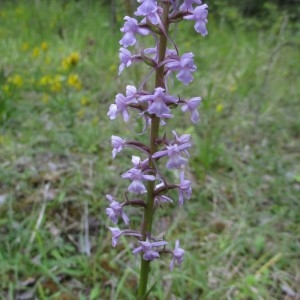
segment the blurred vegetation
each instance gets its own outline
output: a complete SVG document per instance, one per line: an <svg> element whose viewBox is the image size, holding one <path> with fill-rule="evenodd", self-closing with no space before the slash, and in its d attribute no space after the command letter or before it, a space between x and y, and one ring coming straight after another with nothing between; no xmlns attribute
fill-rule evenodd
<svg viewBox="0 0 300 300"><path fill-rule="evenodd" d="M129 250L133 247L132 240L122 240L116 249L111 248L111 237L107 230L108 222L105 212L107 193L116 194L121 201L127 183L121 181L119 175L129 168L132 153L125 150L112 163L110 139L112 134L128 138L147 139L138 134L143 126L134 114L127 125L121 120L110 121L105 115L117 92L123 92L127 84L138 84L147 71L136 64L123 71L122 76L117 77L119 40L121 35L118 29L123 23L124 14L130 9L123 0L115 11L115 20L111 16L111 7L99 1L16 0L0 2L0 277L0 299L10 300L33 299L90 299L134 299L139 265ZM208 27L209 35L203 38L195 33L192 23L184 22L178 25L176 40L182 52L193 51L198 69L194 74L195 80L186 90L174 80L173 93L188 97L200 95L203 99L200 109L201 121L197 126L191 125L189 116L178 112L165 131L175 129L180 134L187 132L192 135L193 145L187 177L193 181L193 196L183 207L163 207L159 211L154 230L165 235L168 240L179 239L186 250L186 256L181 269L168 273L169 260L164 257L152 265L154 289L153 299L181 299L294 300L299 298L300 274L300 205L299 201L300 179L300 112L299 27L294 21L293 13L270 1L256 7L270 12L260 17L251 17L250 13L232 5L225 6L223 1L212 1ZM136 211L128 211L134 227L137 220ZM240 7L251 1L239 1ZM176 174L169 172L168 176L176 179ZM170 193L176 200L178 195Z"/></svg>

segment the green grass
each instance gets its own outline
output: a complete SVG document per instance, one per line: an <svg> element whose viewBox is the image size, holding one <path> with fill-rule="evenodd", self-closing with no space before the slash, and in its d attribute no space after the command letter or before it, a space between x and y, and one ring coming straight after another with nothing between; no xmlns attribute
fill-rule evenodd
<svg viewBox="0 0 300 300"><path fill-rule="evenodd" d="M114 134L130 138L141 130L141 125L134 121L124 124L121 120L111 121L105 115L117 92L124 92L126 84L138 84L143 73L134 66L117 78L119 41L121 35L111 30L108 9L92 2L76 1L63 5L56 1L32 1L31 5L16 1L0 5L0 124L0 299L18 299L23 296L39 299L134 299L138 279L139 263L130 252L132 241L124 239L116 249L111 248L111 237L106 228L109 224L105 214L105 194L122 195L127 185L120 180L119 174L129 169L131 152L123 152L112 162L111 157L110 136ZM200 124L192 127L188 116L178 113L167 128L192 134L194 143L188 176L193 180L193 197L179 210L176 205L159 211L155 224L155 233L164 232L168 241L179 239L187 252L183 265L172 273L168 271L169 258L165 258L153 263L150 286L155 282L151 299L297 299L293 292L299 296L300 210L299 198L300 182L300 121L299 30L289 22L288 17L279 12L263 30L258 21L243 20L237 15L231 16L230 12L219 20L211 13L208 37L203 38L193 33L193 24L179 24L177 40L182 52L191 51L195 52L198 70L195 74L195 81L187 89L176 83L173 91L188 97L200 95L203 99ZM81 58L63 69L62 61L78 52ZM90 255L85 254L86 222L89 226ZM118 17L121 26L123 13L120 7ZM138 225L138 217L133 217L134 223ZM135 139L146 139L136 134Z"/></svg>

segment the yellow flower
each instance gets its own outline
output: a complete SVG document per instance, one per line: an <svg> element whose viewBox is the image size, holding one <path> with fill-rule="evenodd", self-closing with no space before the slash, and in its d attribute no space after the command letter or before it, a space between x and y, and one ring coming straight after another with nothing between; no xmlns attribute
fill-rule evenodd
<svg viewBox="0 0 300 300"><path fill-rule="evenodd" d="M8 84L3 85L3 88L2 88L4 92L4 93L9 94L10 94L10 88Z"/></svg>
<svg viewBox="0 0 300 300"><path fill-rule="evenodd" d="M73 87L78 90L80 90L82 87L82 85L79 78L77 74L70 74L67 80L67 84L72 87Z"/></svg>
<svg viewBox="0 0 300 300"><path fill-rule="evenodd" d="M32 51L32 57L36 58L37 57L40 55L40 49L37 47L35 47Z"/></svg>
<svg viewBox="0 0 300 300"><path fill-rule="evenodd" d="M223 110L223 106L220 102L216 107L216 111L219 113L221 113Z"/></svg>
<svg viewBox="0 0 300 300"><path fill-rule="evenodd" d="M67 70L68 69L71 67L72 67L76 66L80 58L80 54L78 52L74 52L69 55L70 56L65 57L62 61L62 65L63 69Z"/></svg>
<svg viewBox="0 0 300 300"><path fill-rule="evenodd" d="M14 75L9 77L7 81L10 83L11 83L17 87L22 87L23 85L23 80L21 76L17 74Z"/></svg>
<svg viewBox="0 0 300 300"><path fill-rule="evenodd" d="M48 85L50 84L52 80L50 75L44 75L39 81L39 85L46 86L44 85Z"/></svg>
<svg viewBox="0 0 300 300"><path fill-rule="evenodd" d="M61 77L60 75L55 75L53 79L51 81L51 91L56 92L60 92L62 90Z"/></svg>
<svg viewBox="0 0 300 300"><path fill-rule="evenodd" d="M48 44L45 42L44 41L41 45L41 49L46 52L48 49Z"/></svg>
<svg viewBox="0 0 300 300"><path fill-rule="evenodd" d="M82 97L80 101L80 102L82 106L86 106L89 105L90 102L88 98L86 97Z"/></svg>

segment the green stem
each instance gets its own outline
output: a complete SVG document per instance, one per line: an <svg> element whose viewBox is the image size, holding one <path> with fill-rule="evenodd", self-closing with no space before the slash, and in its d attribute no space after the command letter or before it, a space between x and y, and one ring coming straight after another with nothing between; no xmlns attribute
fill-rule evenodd
<svg viewBox="0 0 300 300"><path fill-rule="evenodd" d="M147 204L144 210L144 217L142 229L143 240L146 240L147 237L151 235L153 219L154 205L154 199L155 181L149 181L147 185ZM141 256L140 279L137 300L145 299L147 291L148 276L150 271L150 262L143 259L142 254ZM159 130L160 118L152 114L151 122L150 137L149 142L150 154L157 152L157 146L156 141L159 134ZM166 49L167 45L167 40L166 36L162 33L160 37L159 44L158 54L159 56L158 63L162 62L165 58ZM156 70L155 87L164 87L164 66L162 66ZM163 11L162 22L165 28L166 32L168 32L168 17L170 2L163 2ZM149 165L151 168L155 168L153 164L150 159Z"/></svg>

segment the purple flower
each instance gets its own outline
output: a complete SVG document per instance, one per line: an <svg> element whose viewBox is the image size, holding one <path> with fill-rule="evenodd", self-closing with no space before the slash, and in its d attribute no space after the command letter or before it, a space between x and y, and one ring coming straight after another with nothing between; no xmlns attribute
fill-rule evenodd
<svg viewBox="0 0 300 300"><path fill-rule="evenodd" d="M158 8L157 3L157 1L151 0L138 0L139 3L143 3L137 8L137 10L135 13L135 15L140 16L148 16L151 12L152 14L156 12Z"/></svg>
<svg viewBox="0 0 300 300"><path fill-rule="evenodd" d="M121 138L122 137L114 136L114 134L111 138L111 143L113 147L112 154L112 158L114 159L117 153L121 152L123 148L123 147L126 143L126 140Z"/></svg>
<svg viewBox="0 0 300 300"><path fill-rule="evenodd" d="M194 54L190 52L191 53L187 53L183 54L180 60L176 60L166 63L166 67L167 67L169 71L179 71L177 75L176 74L177 79L181 81L186 85L188 85L193 79L192 72L194 72L197 68L194 64Z"/></svg>
<svg viewBox="0 0 300 300"><path fill-rule="evenodd" d="M123 71L125 67L129 67L132 63L132 59L131 52L128 50L122 47L121 47L119 51L119 56L121 63L119 67L119 71L118 75L120 75L122 71Z"/></svg>
<svg viewBox="0 0 300 300"><path fill-rule="evenodd" d="M189 180L185 180L184 177L184 173L182 170L180 173L180 183L178 187L180 189L178 190L179 196L179 205L183 205L184 201L184 199L190 199L191 194L192 192L191 183Z"/></svg>
<svg viewBox="0 0 300 300"><path fill-rule="evenodd" d="M201 2L200 0L184 0L182 5L179 8L179 10L185 12L185 11L189 11L192 12L193 10L193 6L192 6L195 2L195 4L199 4L200 6Z"/></svg>
<svg viewBox="0 0 300 300"><path fill-rule="evenodd" d="M155 247L159 247L167 245L167 242L165 241L154 242L150 243L148 237L146 241L139 241L139 242L141 246L140 246L136 248L131 252L134 254L136 254L142 251L144 252L143 257L144 260L150 261L158 258L159 257L159 253L156 251L152 249Z"/></svg>
<svg viewBox="0 0 300 300"><path fill-rule="evenodd" d="M146 102L146 100L149 104L149 106L147 110L148 113L153 114L160 118L167 116L169 116L170 110L167 104L174 103L178 102L178 98L174 96L172 96L165 94L165 89L158 87L157 89L156 87L154 94L152 95L145 95L140 97L139 100L141 102Z"/></svg>
<svg viewBox="0 0 300 300"><path fill-rule="evenodd" d="M118 202L110 195L109 194L105 196L110 202L110 204L108 208L106 208L106 213L110 219L114 224L117 224L119 216L120 217L121 217L126 225L129 224L129 219L128 217L123 211L122 205Z"/></svg>
<svg viewBox="0 0 300 300"><path fill-rule="evenodd" d="M168 155L169 159L167 163L166 162L166 167L170 169L176 168L180 168L187 163L187 159L181 156L180 153L181 151L178 145L174 145L170 146L167 146Z"/></svg>
<svg viewBox="0 0 300 300"><path fill-rule="evenodd" d="M190 142L191 136L190 134L184 134L180 136L178 136L176 132L173 129L172 132L175 138L175 141L180 145L187 143L189 144L189 148L191 146Z"/></svg>
<svg viewBox="0 0 300 300"><path fill-rule="evenodd" d="M111 230L112 236L112 247L116 247L117 243L118 243L119 239L122 235L133 236L141 238L142 236L139 232L132 230L128 229L124 230L120 230L119 228L115 227L109 227L110 232Z"/></svg>
<svg viewBox="0 0 300 300"><path fill-rule="evenodd" d="M118 77L124 69L125 67L129 67L132 63L137 62L142 60L142 59L141 55L132 55L130 51L125 48L121 47L119 50L119 58L121 63L119 67Z"/></svg>
<svg viewBox="0 0 300 300"><path fill-rule="evenodd" d="M135 34L137 33L144 36L148 34L149 34L149 30L144 28L140 28L136 19L127 16L123 19L126 20L124 27L121 28L121 32L125 33L123 37L120 41L119 43L124 47L132 46L136 43L136 39Z"/></svg>
<svg viewBox="0 0 300 300"><path fill-rule="evenodd" d="M133 180L132 181L128 188L128 191L133 193L140 194L146 193L146 188L142 181L143 180L154 181L156 176L143 174L143 172L137 167L140 167L137 160L140 157L133 156L132 160L135 167L131 169L123 174L122 173L122 178Z"/></svg>
<svg viewBox="0 0 300 300"><path fill-rule="evenodd" d="M199 105L201 101L201 97L194 97L192 98L184 104L181 108L182 111L185 112L189 110L191 114L191 120L193 123L197 123L198 122L200 118L199 117L199 112L198 114L197 108Z"/></svg>
<svg viewBox="0 0 300 300"><path fill-rule="evenodd" d="M208 13L207 8L209 7L205 4L204 4L195 8L192 14L190 15L185 16L184 19L190 20L194 20L196 21L194 26L195 30L203 36L205 36L209 33L208 32L206 28L206 23L208 22L207 17Z"/></svg>
<svg viewBox="0 0 300 300"><path fill-rule="evenodd" d="M132 162L135 168L142 168L148 165L149 161L149 159L148 158L143 161L142 162L139 156L134 156L133 154L132 158Z"/></svg>
<svg viewBox="0 0 300 300"><path fill-rule="evenodd" d="M159 158L164 156L168 156L169 159L166 165L167 168L172 169L174 168L179 169L184 165L187 163L187 159L181 156L181 152L186 150L187 148L191 147L191 143L185 143L181 145L179 145L175 144L166 146L166 150L159 151L153 154L152 158Z"/></svg>
<svg viewBox="0 0 300 300"><path fill-rule="evenodd" d="M172 251L173 255L170 265L170 271L173 271L175 264L180 265L182 263L185 251L181 248L179 246L179 240L176 240L175 245L175 249Z"/></svg>
<svg viewBox="0 0 300 300"><path fill-rule="evenodd" d="M154 202L156 206L160 205L164 203L173 203L173 200L165 195L159 195L154 198Z"/></svg>
<svg viewBox="0 0 300 300"><path fill-rule="evenodd" d="M137 103L136 96L136 87L129 85L127 85L126 90L126 96L125 96L121 93L117 93L115 100L115 104L111 104L109 108L109 110L107 114L110 118L112 120L116 118L118 114L118 113L122 113L124 121L127 122L129 119L129 115L127 109L128 105L135 103Z"/></svg>

